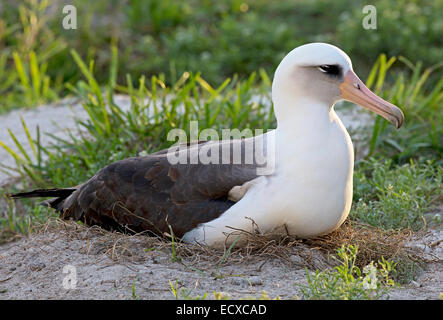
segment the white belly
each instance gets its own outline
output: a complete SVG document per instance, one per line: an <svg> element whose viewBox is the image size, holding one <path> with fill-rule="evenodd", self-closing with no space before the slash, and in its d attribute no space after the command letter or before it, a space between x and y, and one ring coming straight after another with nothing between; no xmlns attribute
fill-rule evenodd
<svg viewBox="0 0 443 320"><path fill-rule="evenodd" d="M353 151L352 143L348 134L338 118L331 123L329 130L322 130L318 136L311 136L307 139L290 139L286 141L281 135L277 141L276 158L277 167L273 175L261 177L259 183L250 188L243 198L218 218L202 225L185 234L184 240L191 242L197 241L212 245L219 243L225 243L227 233L232 232L232 228L250 231L257 225L262 232L271 232L277 230L287 231L291 234L300 237L311 237L328 233L339 227L349 214L352 201ZM286 148L279 150L278 143Z"/></svg>
<svg viewBox="0 0 443 320"><path fill-rule="evenodd" d="M340 226L348 216L352 202L353 172L353 163L354 157L352 143L348 134L339 121L325 137L319 137L321 147L312 144L308 147L301 145L304 150L300 152L294 148L293 161L286 167L279 168L276 176L269 179L268 189L276 196L271 200L276 224L284 223L291 234L302 237L316 236L328 233ZM265 193L266 189L259 191ZM256 197L261 197L258 193Z"/></svg>
<svg viewBox="0 0 443 320"><path fill-rule="evenodd" d="M352 201L352 167L350 171L346 173L347 179L337 179L329 180L326 174L322 176L321 169L317 170L315 179L311 179L309 183L303 180L294 183L290 178L284 178L280 181L271 181L267 191L272 190L273 195L269 202L267 211L271 220L264 219L264 224L268 225L267 230L278 228L285 225L290 234L302 237L308 237L320 235L328 233L339 227L349 214ZM263 198L266 192L261 190L255 196L251 195L251 203L255 203L260 204L259 198ZM281 185L287 186L281 190Z"/></svg>

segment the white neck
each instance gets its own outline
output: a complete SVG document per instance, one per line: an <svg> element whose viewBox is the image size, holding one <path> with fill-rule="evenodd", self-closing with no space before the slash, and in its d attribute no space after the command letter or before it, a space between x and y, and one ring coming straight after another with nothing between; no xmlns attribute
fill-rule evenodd
<svg viewBox="0 0 443 320"><path fill-rule="evenodd" d="M323 102L316 101L315 99L298 97L286 97L275 99L274 104L274 109L277 121L277 132L286 135L290 135L294 138L308 139L314 134L335 120L337 116L336 115L332 105L327 105Z"/></svg>
<svg viewBox="0 0 443 320"><path fill-rule="evenodd" d="M293 166L294 159L298 161L304 158L308 161L318 156L328 143L328 141L340 131L344 135L348 135L346 131L334 110L332 105L330 106L311 98L291 97L286 97L282 99L275 99L274 104L274 108L277 120L277 125L275 141L276 143L277 167L284 168Z"/></svg>

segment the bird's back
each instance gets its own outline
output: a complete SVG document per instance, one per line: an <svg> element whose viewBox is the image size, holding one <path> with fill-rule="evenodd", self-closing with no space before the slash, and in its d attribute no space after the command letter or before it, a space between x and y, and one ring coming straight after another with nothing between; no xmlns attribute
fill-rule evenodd
<svg viewBox="0 0 443 320"><path fill-rule="evenodd" d="M157 234L169 233L171 227L175 235L179 237L201 224L215 219L236 203L228 199L228 192L233 188L257 177L256 163L234 163L232 153L236 145L240 145L244 152L247 139L218 142L209 142L187 147L187 162L172 164L166 149L145 157L134 157L115 162L105 167L83 184L73 189L72 193L44 202L59 211L62 218L82 221L89 225L98 225L108 229L127 230L138 232L146 231ZM218 148L220 163L191 163L192 148L200 149L205 146L211 153ZM222 150L226 143L230 144L230 163L222 164Z"/></svg>

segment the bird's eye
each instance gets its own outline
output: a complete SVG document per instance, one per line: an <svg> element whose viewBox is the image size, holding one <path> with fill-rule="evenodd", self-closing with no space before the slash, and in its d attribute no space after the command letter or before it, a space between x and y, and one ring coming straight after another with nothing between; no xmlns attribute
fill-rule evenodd
<svg viewBox="0 0 443 320"><path fill-rule="evenodd" d="M340 67L337 65L320 65L322 66L318 66L318 68L321 72L326 73L330 75L334 75L338 76L340 73Z"/></svg>

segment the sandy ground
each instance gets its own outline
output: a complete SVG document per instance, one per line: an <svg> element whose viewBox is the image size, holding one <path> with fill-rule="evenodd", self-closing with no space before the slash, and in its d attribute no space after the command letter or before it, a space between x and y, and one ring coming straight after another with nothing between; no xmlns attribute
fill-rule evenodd
<svg viewBox="0 0 443 320"><path fill-rule="evenodd" d="M0 299L175 299L171 289L171 282L178 290L180 298L201 296L207 295L207 299L214 299L214 292L220 292L231 299L250 298L259 298L264 290L272 298L292 299L301 297L299 285L306 284L305 268L308 264L322 270L331 264L326 254L304 244L297 245L292 254L283 258L274 256L273 252L245 254L235 253L222 262L224 251L201 252L197 250L191 255L178 252L182 260L174 262L171 247L166 245L163 249L153 245L153 239L145 236L125 236L77 226L72 223L33 234L17 241L0 246ZM390 291L390 299L438 299L443 289L443 249L441 244L435 245L443 236L442 231L432 230L426 237L411 240L409 245L423 248L430 262L416 280L405 286ZM72 280L75 275L75 287Z"/></svg>
<svg viewBox="0 0 443 320"><path fill-rule="evenodd" d="M208 298L213 298L213 292L223 292L231 298L259 297L264 289L271 298L278 296L284 299L300 297L299 285L305 283L305 268L308 262L321 269L328 266L329 257L317 250L300 247L298 251L285 259L269 255L253 255L228 259L220 265L224 252L213 252L209 255L194 255L183 257L181 261L173 261L171 248L151 250L150 238L142 236L117 236L82 228L77 230L61 226L48 229L0 246L0 299L174 299L171 289L171 283L178 289L179 297L184 298L183 288L192 296L202 296L206 293ZM52 140L43 133L51 133L63 138L67 136L67 129L75 129L75 118L86 119L86 114L75 100L66 100L56 105L49 105L30 110L19 110L0 117L0 140L13 147L13 143L6 129L11 128L19 141L26 142L26 133L21 129L20 114L24 119L33 135L38 124L42 133L42 145L48 145ZM391 299L437 299L443 290L442 243L438 243L443 237L441 229L435 229L424 238L412 240L410 245L424 249L430 257L431 262L416 280L404 287L390 291ZM357 138L352 132L367 124L373 117L369 114L360 112L358 108L339 108L338 112L353 137L355 145ZM0 148L0 163L13 166L13 160ZM129 99L125 96L116 96L116 103L125 109L129 107ZM0 186L7 182L8 177L0 172ZM75 288L73 280L74 274L76 279ZM62 129L57 123L63 123Z"/></svg>
<svg viewBox="0 0 443 320"><path fill-rule="evenodd" d="M295 285L304 279L304 269L294 268L276 259L267 259L252 257L241 263L229 263L217 268L217 262L202 261L198 263L192 262L193 258L185 259L180 262L172 262L172 253L168 250L146 252L147 247L143 245L145 239L127 238L124 245L131 248L131 256L117 259L110 253L112 245L103 246L104 238L94 236L83 239L73 239L64 232L36 235L2 247L0 253L0 298L9 299L134 299L132 289L134 285L135 296L140 299L175 299L171 289L171 283L178 288L179 296L184 299L183 288L189 289L190 296L203 296L206 292L209 298L213 298L213 292L226 292L232 299L251 296L258 297L263 289L272 297L278 295L287 299L299 294ZM68 275L63 273L63 268L68 265L76 267L77 284L75 289L64 289L62 279ZM219 252L219 259L223 257L223 252ZM191 266L201 271L190 270Z"/></svg>

